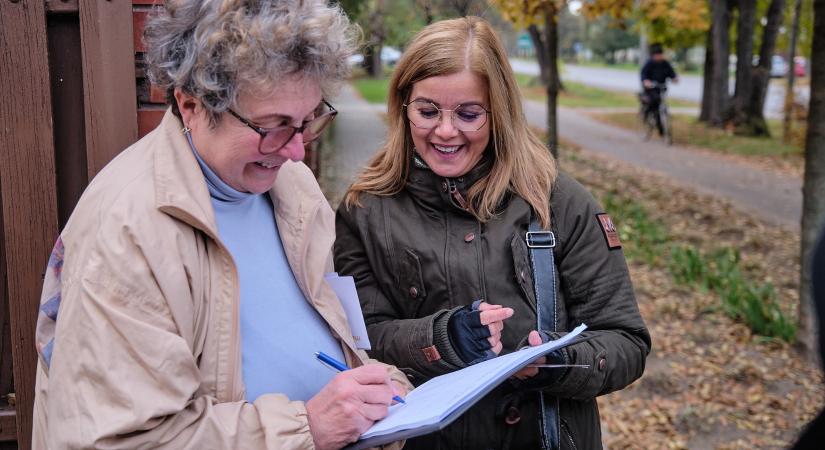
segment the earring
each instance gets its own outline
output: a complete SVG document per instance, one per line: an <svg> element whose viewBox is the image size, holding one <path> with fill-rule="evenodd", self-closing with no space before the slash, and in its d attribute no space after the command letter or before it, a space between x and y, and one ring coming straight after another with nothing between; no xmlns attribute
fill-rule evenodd
<svg viewBox="0 0 825 450"><path fill-rule="evenodd" d="M184 126L181 131L185 134L187 134L191 132L191 130L188 126Z"/></svg>

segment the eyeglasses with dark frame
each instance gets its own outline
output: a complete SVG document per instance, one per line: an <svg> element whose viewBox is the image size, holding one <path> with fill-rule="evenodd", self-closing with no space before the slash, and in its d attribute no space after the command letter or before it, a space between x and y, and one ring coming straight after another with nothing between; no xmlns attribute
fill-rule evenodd
<svg viewBox="0 0 825 450"><path fill-rule="evenodd" d="M302 133L302 140L304 144L311 142L318 138L326 127L332 122L338 112L330 103L322 99L323 104L330 110L298 127L287 125L271 128L266 128L260 127L254 124L249 120L242 117L230 108L227 111L245 125L260 135L258 151L263 154L271 153L279 150L283 147L293 138L296 133Z"/></svg>
<svg viewBox="0 0 825 450"><path fill-rule="evenodd" d="M444 112L451 112L452 126L461 131L478 131L486 124L487 118L491 111L476 103L461 104L452 109L439 108L430 101L423 99L418 99L402 105L406 110L408 119L416 128L427 129L431 129L437 127L441 121Z"/></svg>

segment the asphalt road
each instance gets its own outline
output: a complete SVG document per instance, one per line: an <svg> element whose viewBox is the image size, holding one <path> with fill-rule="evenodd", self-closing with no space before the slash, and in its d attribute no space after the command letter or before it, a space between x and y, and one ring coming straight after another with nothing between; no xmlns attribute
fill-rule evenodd
<svg viewBox="0 0 825 450"><path fill-rule="evenodd" d="M667 146L660 140L655 138L645 142L639 133L599 122L583 112L568 108L559 108L559 133L561 139L575 144L588 151L595 152L640 167L654 171L689 188L730 201L733 206L774 224L783 226L795 231L799 231L802 203L802 183L801 179L743 165L707 154L699 154L689 149L676 146ZM544 129L546 125L546 106L540 102L525 100L524 109L530 125Z"/></svg>
<svg viewBox="0 0 825 450"><path fill-rule="evenodd" d="M640 81L638 73L626 70L595 67L580 66L571 64L564 64L562 71L562 79L580 83L609 90L635 92L640 89ZM703 89L703 82L702 77L694 75L681 75L678 84L671 84L667 94L674 98L700 103ZM776 79L771 81L766 99L765 110L766 116L770 118L781 118L783 109L785 88L783 84L785 80ZM515 72L538 76L539 70L538 64L534 61L519 59L511 59L510 62ZM803 98L807 99L809 94L808 86L795 89ZM731 79L730 89L733 93L734 83Z"/></svg>

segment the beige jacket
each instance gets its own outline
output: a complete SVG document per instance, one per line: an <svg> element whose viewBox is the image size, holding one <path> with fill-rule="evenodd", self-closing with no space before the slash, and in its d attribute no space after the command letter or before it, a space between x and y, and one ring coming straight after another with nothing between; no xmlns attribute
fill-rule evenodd
<svg viewBox="0 0 825 450"><path fill-rule="evenodd" d="M87 187L56 245L46 275L37 330L39 356L33 432L33 449L92 448L238 449L313 449L304 403L279 394L261 395L253 404L245 401L241 369L238 274L231 255L220 241L207 187L200 169L181 130L181 122L168 111L159 127L114 159ZM358 366L368 362L365 352L356 350L343 308L323 277L331 268L331 249L334 239L334 215L310 171L301 163L284 164L270 194L287 258L303 293L329 325L331 333L340 340L348 365ZM393 368L393 379L408 384L402 373Z"/></svg>

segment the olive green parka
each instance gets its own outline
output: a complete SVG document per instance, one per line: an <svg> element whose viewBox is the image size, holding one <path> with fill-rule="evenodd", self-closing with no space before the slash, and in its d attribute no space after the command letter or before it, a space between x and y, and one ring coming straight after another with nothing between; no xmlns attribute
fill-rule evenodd
<svg viewBox="0 0 825 450"><path fill-rule="evenodd" d="M515 309L502 331L503 355L525 345L527 333L536 328L536 304L525 236L531 217L531 208L522 198L509 194L492 220L482 223L462 208L467 189L490 169L484 160L466 176L447 180L432 172L417 159L404 190L393 196L360 195L360 206L338 207L334 253L336 271L354 277L372 345L371 357L401 368L416 386L431 378L466 366L452 347L447 331L448 317L459 308L478 299ZM561 449L601 449L600 418L595 398L626 387L641 376L652 342L638 309L622 249L610 247L596 214L603 212L593 197L576 180L561 172L551 193L551 227L556 236L555 261L560 280L557 311L559 329L567 331L582 323L587 324L583 342L567 347L562 355L568 363L590 365L586 368L567 368L555 382L541 384L541 375L524 384L514 380L503 383L442 432L408 441L406 448L441 449L517 449L540 448L538 390L560 398Z"/></svg>

